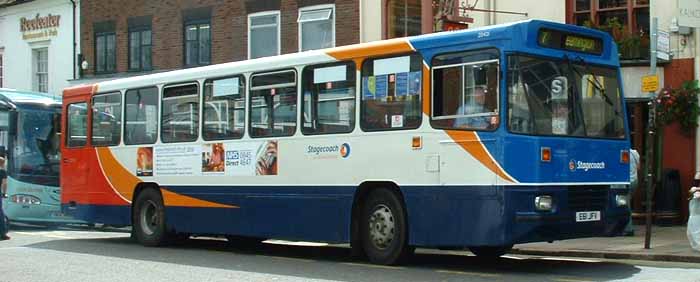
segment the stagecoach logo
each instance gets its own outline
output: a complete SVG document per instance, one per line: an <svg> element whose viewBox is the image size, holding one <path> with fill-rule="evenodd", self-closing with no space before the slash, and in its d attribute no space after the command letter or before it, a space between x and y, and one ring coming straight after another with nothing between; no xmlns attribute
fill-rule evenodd
<svg viewBox="0 0 700 282"><path fill-rule="evenodd" d="M349 158L351 150L349 143L344 143L341 145L322 145L318 146L312 145L307 146L306 155L309 156L313 159L338 159L338 157L345 158Z"/></svg>
<svg viewBox="0 0 700 282"><path fill-rule="evenodd" d="M582 170L587 172L587 171L595 169L605 169L605 162L592 162L574 161L572 158L569 163L569 168L572 172L576 170Z"/></svg>

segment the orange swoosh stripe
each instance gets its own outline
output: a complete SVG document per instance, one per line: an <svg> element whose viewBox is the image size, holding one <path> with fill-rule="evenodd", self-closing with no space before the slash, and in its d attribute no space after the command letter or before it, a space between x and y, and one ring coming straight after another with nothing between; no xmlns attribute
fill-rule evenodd
<svg viewBox="0 0 700 282"><path fill-rule="evenodd" d="M124 198L130 201L133 197L134 190L137 185L143 181L132 174L117 161L109 148L103 147L96 148L99 160L105 175L116 191ZM161 188L165 206L197 207L220 208L239 208L238 206L226 205L202 200L178 194Z"/></svg>
<svg viewBox="0 0 700 282"><path fill-rule="evenodd" d="M132 174L119 163L114 156L109 148L103 147L97 147L96 149L99 160L105 175L114 188L121 196L129 201L133 198L133 193L136 186L143 181Z"/></svg>
<svg viewBox="0 0 700 282"><path fill-rule="evenodd" d="M451 138L453 140L490 170L505 180L512 182L516 182L513 178L508 175L495 161L486 150L484 146L477 136L475 132L471 131L466 131L446 130L446 132Z"/></svg>
<svg viewBox="0 0 700 282"><path fill-rule="evenodd" d="M206 201L190 197L175 193L166 189L160 189L163 196L165 206L190 207L216 208L239 208L238 206L221 204L213 202Z"/></svg>
<svg viewBox="0 0 700 282"><path fill-rule="evenodd" d="M326 53L339 61L357 58L363 58L373 56L378 56L390 54L399 54L413 51L413 49L409 43L404 39L394 39L390 40L378 41L357 45L353 45L334 48Z"/></svg>

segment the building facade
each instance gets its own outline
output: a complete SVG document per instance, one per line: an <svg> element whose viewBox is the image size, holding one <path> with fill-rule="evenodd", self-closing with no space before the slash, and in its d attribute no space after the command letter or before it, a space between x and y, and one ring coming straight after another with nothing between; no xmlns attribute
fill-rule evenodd
<svg viewBox="0 0 700 282"><path fill-rule="evenodd" d="M63 89L69 85L68 81L74 79L76 74L75 54L80 52L76 43L78 41L77 26L79 15L78 7L81 1L73 1L46 0L44 1L0 1L0 87L22 90L44 92L56 95L61 95Z"/></svg>
<svg viewBox="0 0 700 282"><path fill-rule="evenodd" d="M358 43L360 42L360 1L346 0L269 0L223 1L205 0L139 1L135 0L121 1L98 0L82 2L81 41L83 64L88 66L83 70L85 79L101 79L207 65Z"/></svg>

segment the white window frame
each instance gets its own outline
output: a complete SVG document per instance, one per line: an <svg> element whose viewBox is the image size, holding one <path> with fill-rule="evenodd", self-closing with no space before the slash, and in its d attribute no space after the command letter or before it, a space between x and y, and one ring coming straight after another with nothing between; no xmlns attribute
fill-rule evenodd
<svg viewBox="0 0 700 282"><path fill-rule="evenodd" d="M2 48L0 48L0 88L3 88L4 86L5 67L4 49Z"/></svg>
<svg viewBox="0 0 700 282"><path fill-rule="evenodd" d="M50 91L49 66L50 66L49 61L49 55L50 51L48 46L37 46L36 48L32 48L32 76L33 86L32 88L34 91L47 93ZM39 83L39 66L38 68L39 59L37 55L39 51L43 51L41 50L45 50L46 54L46 72L41 74L45 74L46 78L46 91L41 91Z"/></svg>
<svg viewBox="0 0 700 282"><path fill-rule="evenodd" d="M276 15L277 17L277 55L281 55L281 14L279 10L271 11L260 12L248 14L247 23L248 27L247 29L248 33L248 37L247 50L248 59L251 59L251 43L252 25L251 27L252 18L263 16Z"/></svg>
<svg viewBox="0 0 700 282"><path fill-rule="evenodd" d="M302 22L300 21L302 12L314 11L315 10L331 9L331 14L330 16L332 20L332 43L331 48L336 46L336 21L337 17L336 11L335 4L324 4L322 5L317 5L300 8L299 11L297 20L298 30L298 48L299 52L302 52ZM309 20L304 22L310 22Z"/></svg>

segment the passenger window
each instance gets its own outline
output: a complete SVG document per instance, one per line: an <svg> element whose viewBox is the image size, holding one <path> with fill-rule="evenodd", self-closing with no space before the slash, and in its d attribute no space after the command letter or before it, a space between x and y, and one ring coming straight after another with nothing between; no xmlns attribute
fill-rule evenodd
<svg viewBox="0 0 700 282"><path fill-rule="evenodd" d="M191 83L182 85L168 86L164 87L162 100L161 138L163 143L182 142L188 142L195 141L198 136L199 110L198 101L199 101L198 86L196 83Z"/></svg>
<svg viewBox="0 0 700 282"><path fill-rule="evenodd" d="M345 63L315 66L306 67L303 72L303 99L302 132L305 134L317 134L348 133L353 130L355 122L355 100L356 78L354 63L350 62Z"/></svg>
<svg viewBox="0 0 700 282"><path fill-rule="evenodd" d="M260 137L289 136L293 135L296 129L296 109L297 105L296 76L296 72L292 70L273 72L253 75L251 79L250 124L250 133L251 137Z"/></svg>
<svg viewBox="0 0 700 282"><path fill-rule="evenodd" d="M499 123L498 114L499 110L498 95L499 66L496 52L469 52L455 53L436 56L433 62L433 84L432 125L436 128L462 129L473 130L493 130L497 128Z"/></svg>
<svg viewBox="0 0 700 282"><path fill-rule="evenodd" d="M242 137L244 133L245 88L245 83L243 75L233 77L211 80L207 80L204 85L203 125L203 140L237 139Z"/></svg>
<svg viewBox="0 0 700 282"><path fill-rule="evenodd" d="M80 103L68 104L68 116L67 125L68 129L67 140L67 147L81 147L87 145L87 117L88 113L87 108L87 103L84 102Z"/></svg>
<svg viewBox="0 0 700 282"><path fill-rule="evenodd" d="M417 54L398 57L366 60L363 64L362 73L362 80L361 127L366 131L405 129L416 128L420 126L422 115L421 103L422 71L422 58Z"/></svg>
<svg viewBox="0 0 700 282"><path fill-rule="evenodd" d="M124 142L126 145L139 144L152 144L156 142L157 136L157 123L158 101L158 91L156 87L132 90L128 90L125 95L125 115Z"/></svg>
<svg viewBox="0 0 700 282"><path fill-rule="evenodd" d="M117 92L116 93L104 94L93 97L92 108L92 134L91 141L94 146L114 146L120 144L121 132L121 93Z"/></svg>

